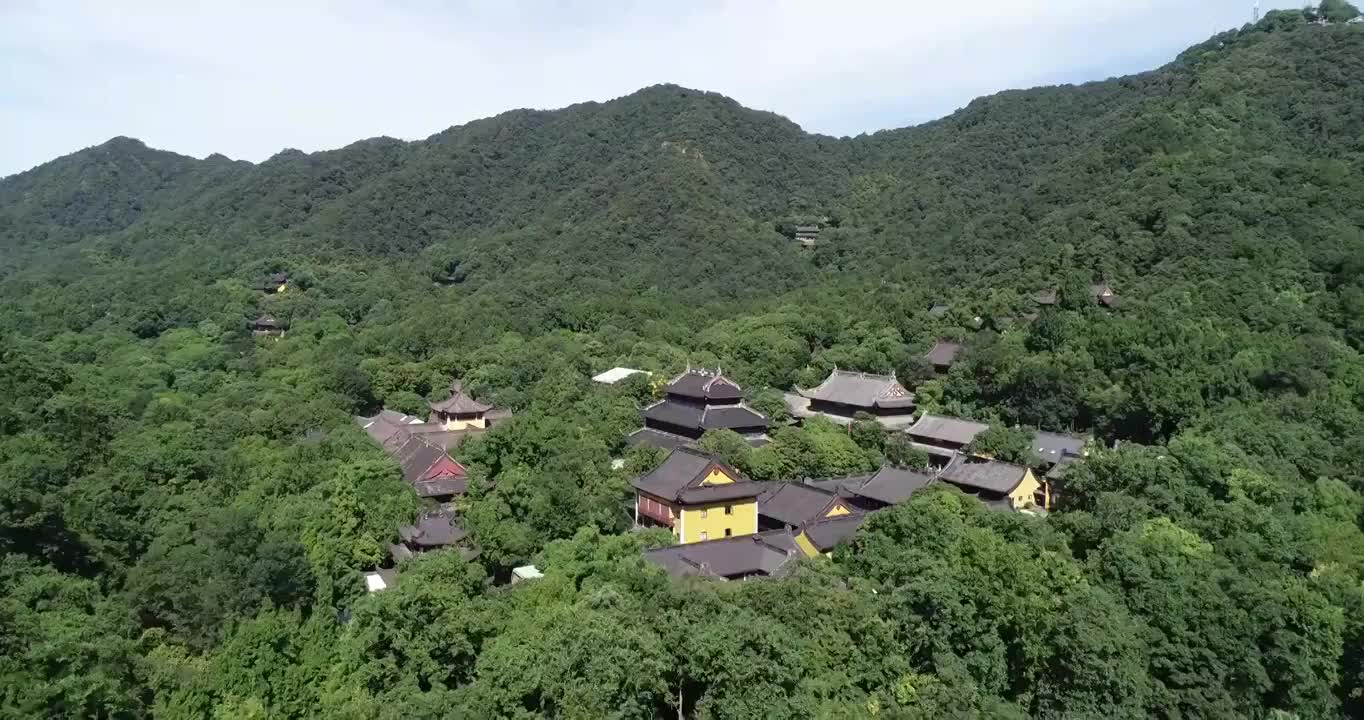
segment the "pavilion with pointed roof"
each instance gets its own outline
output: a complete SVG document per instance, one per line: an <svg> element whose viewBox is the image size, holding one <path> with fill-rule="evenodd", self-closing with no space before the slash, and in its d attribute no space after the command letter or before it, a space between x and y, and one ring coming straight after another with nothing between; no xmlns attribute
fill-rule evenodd
<svg viewBox="0 0 1364 720"><path fill-rule="evenodd" d="M494 422L510 417L510 413L479 401L464 389L462 381L457 380L451 383L450 395L442 400L428 404L431 411L428 423L438 424L446 430L455 431L470 429L485 429L491 426Z"/></svg>

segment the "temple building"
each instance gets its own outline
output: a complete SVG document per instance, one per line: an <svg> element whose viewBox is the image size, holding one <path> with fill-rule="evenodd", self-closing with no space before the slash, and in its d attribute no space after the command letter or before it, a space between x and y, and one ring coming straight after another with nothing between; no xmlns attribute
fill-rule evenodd
<svg viewBox="0 0 1364 720"><path fill-rule="evenodd" d="M798 389L797 394L810 402L798 414L793 406L793 414L805 417L815 414L822 414L837 422L848 424L857 412L865 412L877 417L882 424L891 428L901 428L912 424L915 405L915 396L896 380L894 375L881 375L835 369L819 386L808 390Z"/></svg>
<svg viewBox="0 0 1364 720"><path fill-rule="evenodd" d="M806 484L835 493L852 505L866 513L899 504L906 501L916 492L934 482L933 476L925 472L886 463L874 473L865 473L835 478L805 480Z"/></svg>
<svg viewBox="0 0 1364 720"><path fill-rule="evenodd" d="M636 491L635 508L635 523L669 527L678 543L684 544L755 533L759 531L757 498L766 488L765 484L752 481L719 459L692 448L680 448L672 451L657 468L634 479L632 484Z"/></svg>
<svg viewBox="0 0 1364 720"><path fill-rule="evenodd" d="M631 445L643 444L668 449L693 446L707 430L728 429L738 433L755 446L768 442L768 417L745 405L741 387L721 374L703 369L689 369L668 382L665 398L643 409L644 427L627 436L626 442Z"/></svg>
<svg viewBox="0 0 1364 720"><path fill-rule="evenodd" d="M704 577L722 580L743 580L781 577L789 573L806 554L797 542L796 537L791 531L783 529L738 537L731 537L654 549L643 552L645 559L657 565L674 577Z"/></svg>
<svg viewBox="0 0 1364 720"><path fill-rule="evenodd" d="M938 374L946 374L964 348L959 344L947 341L939 341L924 355L925 359Z"/></svg>
<svg viewBox="0 0 1364 720"><path fill-rule="evenodd" d="M1030 468L1023 466L990 459L958 454L937 478L987 502L1006 501L1015 511L1030 506L1048 508L1050 504L1045 485L1037 479Z"/></svg>
<svg viewBox="0 0 1364 720"><path fill-rule="evenodd" d="M267 313L263 313L250 325L254 336L282 336L286 327L284 323L280 321L272 315Z"/></svg>
<svg viewBox="0 0 1364 720"><path fill-rule="evenodd" d="M496 422L511 417L509 412L478 401L463 389L462 381L456 380L451 385L449 397L438 402L429 403L431 414L427 422L439 425L446 431L484 430L490 427Z"/></svg>
<svg viewBox="0 0 1364 720"><path fill-rule="evenodd" d="M863 511L839 495L836 491L802 483L780 482L771 484L758 498L759 527L763 530L787 529L794 532L797 544L807 556L829 553L834 546L855 534L865 519Z"/></svg>
<svg viewBox="0 0 1364 720"><path fill-rule="evenodd" d="M450 454L450 450L458 445L468 433L446 431L439 425L427 423L420 418L385 409L373 417L355 417L357 424L387 455L398 463L403 476L420 497L446 502L468 491L467 470Z"/></svg>
<svg viewBox="0 0 1364 720"><path fill-rule="evenodd" d="M478 554L467 544L468 533L460 524L453 511L447 508L439 508L423 512L412 525L401 526L398 530L400 543L390 545L390 554L394 561L401 561L422 553L449 548L456 548L465 559L473 558Z"/></svg>
<svg viewBox="0 0 1364 720"><path fill-rule="evenodd" d="M267 294L275 294L283 292L287 290L288 276L287 272L276 272L269 275L254 286L254 289Z"/></svg>
<svg viewBox="0 0 1364 720"><path fill-rule="evenodd" d="M974 440L975 436L989 428L987 424L951 417L926 414L904 432L910 437L913 446L928 453L934 462L940 464L949 460L957 453L963 450Z"/></svg>

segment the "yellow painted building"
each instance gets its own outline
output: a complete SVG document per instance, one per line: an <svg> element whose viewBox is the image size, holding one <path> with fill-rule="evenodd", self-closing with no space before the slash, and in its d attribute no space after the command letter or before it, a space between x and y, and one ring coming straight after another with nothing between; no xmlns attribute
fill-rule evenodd
<svg viewBox="0 0 1364 720"><path fill-rule="evenodd" d="M1007 500L1013 508L1020 509L1030 506L1043 506L1047 504L1043 486L1031 469L1017 464L1003 462L983 457L962 455L955 458L938 476L941 480L957 486L969 493L977 495L984 499Z"/></svg>
<svg viewBox="0 0 1364 720"><path fill-rule="evenodd" d="M1032 470L1028 469L1017 487L1007 495L1014 508L1021 508L1035 503L1039 493L1042 489L1042 485L1036 477ZM1049 504L1044 501L1043 505Z"/></svg>
<svg viewBox="0 0 1364 720"><path fill-rule="evenodd" d="M688 543L756 533L758 529L757 499L751 498L745 501L688 507L681 508L680 520L674 529L674 533L680 543Z"/></svg>
<svg viewBox="0 0 1364 720"><path fill-rule="evenodd" d="M750 481L736 470L714 457L690 448L682 448L673 451L656 469L635 479L632 483L636 489L635 518L637 524L652 524L670 527L679 544L691 543L752 534L758 532L758 515L757 498L765 486Z"/></svg>

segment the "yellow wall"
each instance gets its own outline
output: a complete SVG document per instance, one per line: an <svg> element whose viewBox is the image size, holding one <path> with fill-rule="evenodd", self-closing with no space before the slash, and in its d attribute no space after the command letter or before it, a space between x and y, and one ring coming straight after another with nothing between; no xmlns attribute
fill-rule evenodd
<svg viewBox="0 0 1364 720"><path fill-rule="evenodd" d="M463 430L469 428L486 428L486 422L482 417L467 420L457 419L453 416L448 416L443 426L445 430Z"/></svg>
<svg viewBox="0 0 1364 720"><path fill-rule="evenodd" d="M1030 504L1035 504L1035 495L1040 488L1040 484L1031 469L1029 469L1020 483L1009 495L1010 500L1015 508L1021 508Z"/></svg>
<svg viewBox="0 0 1364 720"><path fill-rule="evenodd" d="M818 550L808 537L805 532L801 532L794 540L807 557L813 557L820 554Z"/></svg>
<svg viewBox="0 0 1364 720"><path fill-rule="evenodd" d="M836 504L824 517L836 517L850 514L850 511L846 507L841 504Z"/></svg>
<svg viewBox="0 0 1364 720"><path fill-rule="evenodd" d="M727 484L735 482L735 479L729 476L722 470L716 466L701 482L702 485L712 485Z"/></svg>
<svg viewBox="0 0 1364 720"><path fill-rule="evenodd" d="M751 535L757 532L757 522L758 516L756 499L746 498L729 503L733 509L732 514L725 514L726 503L706 506L689 506L681 509L681 516L675 527L680 543L702 542L702 533L706 534L705 540L724 539L726 528L732 531L731 536Z"/></svg>

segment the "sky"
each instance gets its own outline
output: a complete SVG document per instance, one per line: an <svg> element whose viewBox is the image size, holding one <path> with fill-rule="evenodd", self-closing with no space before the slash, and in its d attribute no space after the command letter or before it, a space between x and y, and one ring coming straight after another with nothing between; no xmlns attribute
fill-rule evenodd
<svg viewBox="0 0 1364 720"><path fill-rule="evenodd" d="M319 151L382 135L412 140L513 108L554 108L589 100L602 101L664 82L724 93L747 106L780 113L812 132L843 136L921 123L950 113L978 96L1008 89L1103 79L1158 67L1190 45L1251 20L1254 0L931 0L540 0L389 0L381 2L305 0L122 0L0 0L0 177L123 134L156 147L198 157L215 153L258 162L285 148ZM1262 0L1263 9L1302 6L1298 0Z"/></svg>

